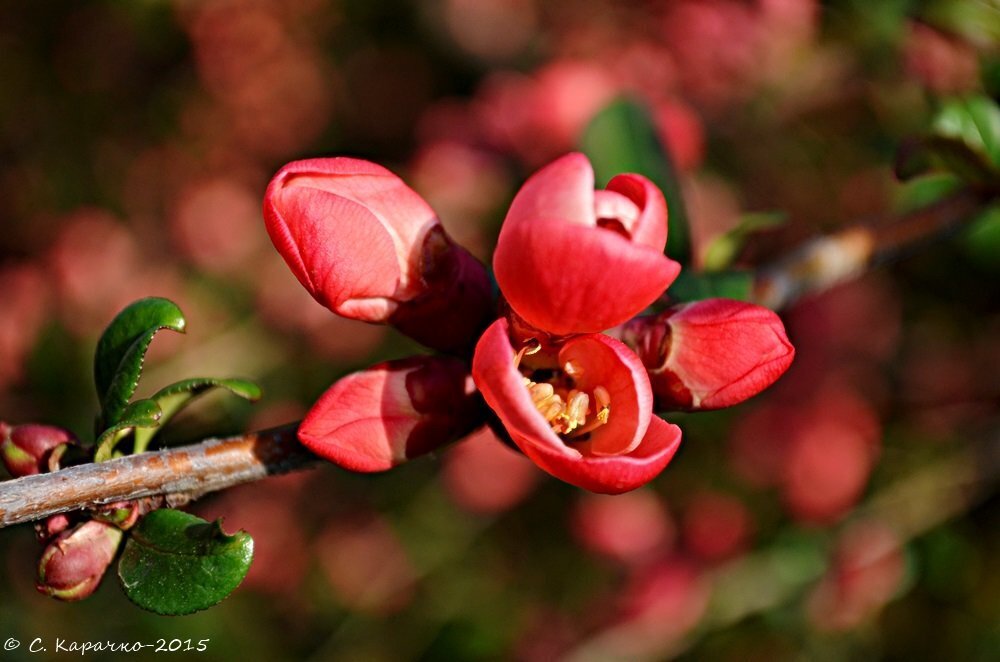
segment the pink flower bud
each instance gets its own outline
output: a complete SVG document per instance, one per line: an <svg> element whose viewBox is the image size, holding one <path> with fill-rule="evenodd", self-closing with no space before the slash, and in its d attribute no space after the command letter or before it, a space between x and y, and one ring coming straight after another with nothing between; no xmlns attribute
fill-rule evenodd
<svg viewBox="0 0 1000 662"><path fill-rule="evenodd" d="M73 522L70 515L66 513L62 513L54 515L34 524L36 538L40 544L44 544L48 542L57 535L69 528Z"/></svg>
<svg viewBox="0 0 1000 662"><path fill-rule="evenodd" d="M552 163L530 177L513 200L499 236L493 263L498 285L511 308L530 325L555 335L599 332L625 322L656 300L679 273L680 265L663 255L667 234L667 208L662 194L649 180L634 174L619 175L609 182L606 190L594 191L594 171L584 154L570 154Z"/></svg>
<svg viewBox="0 0 1000 662"><path fill-rule="evenodd" d="M115 555L122 538L122 532L115 526L96 520L89 520L61 534L45 548L40 559L36 587L39 592L63 601L76 601L86 598L94 592Z"/></svg>
<svg viewBox="0 0 1000 662"><path fill-rule="evenodd" d="M94 514L94 518L114 525L123 531L128 530L136 524L141 516L153 509L151 500L119 501L100 507Z"/></svg>
<svg viewBox="0 0 1000 662"><path fill-rule="evenodd" d="M323 305L344 317L371 322L389 323L428 346L448 351L469 347L489 317L492 308L491 289L484 266L447 236L434 212L423 199L386 168L361 160L341 157L290 162L272 178L263 200L266 228L276 248L303 286Z"/></svg>
<svg viewBox="0 0 1000 662"><path fill-rule="evenodd" d="M32 475L50 470L49 459L58 447L76 443L76 437L67 430L52 426L36 424L25 424L12 427L0 421L0 457L11 476L18 477Z"/></svg>
<svg viewBox="0 0 1000 662"><path fill-rule="evenodd" d="M483 423L484 413L466 364L456 359L444 357L417 356L388 362L347 376L338 381L316 402L299 427L298 435L302 443L316 454L351 471L364 472L384 471L461 438Z"/></svg>
<svg viewBox="0 0 1000 662"><path fill-rule="evenodd" d="M790 365L794 356L794 348L788 340L782 322L774 312L756 305L727 299L709 299L675 307L658 315L638 318L628 323L623 333L623 340L634 348L649 372L651 384L660 409L701 410L719 409L737 404L764 390L780 377Z"/></svg>

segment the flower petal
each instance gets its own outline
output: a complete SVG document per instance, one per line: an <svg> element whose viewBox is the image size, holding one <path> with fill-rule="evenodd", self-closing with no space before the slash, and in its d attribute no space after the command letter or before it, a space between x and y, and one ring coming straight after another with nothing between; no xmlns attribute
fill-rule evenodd
<svg viewBox="0 0 1000 662"><path fill-rule="evenodd" d="M655 301L678 275L681 266L656 250L633 242L613 231L598 227L584 227L556 220L537 219L532 222L505 226L494 256L494 269L500 289L514 311L532 325L556 335L599 332L625 322Z"/></svg>
<svg viewBox="0 0 1000 662"><path fill-rule="evenodd" d="M608 423L594 430L589 441L572 445L588 454L604 456L626 454L635 449L642 440L646 432L653 403L652 394L645 368L635 354L625 345L619 341L601 334L594 334L575 337L566 342L558 354L561 366L572 360L581 372L576 379L577 388L588 392L599 386L605 388L609 393L611 406Z"/></svg>
<svg viewBox="0 0 1000 662"><path fill-rule="evenodd" d="M299 440L314 453L351 471L364 472L384 471L460 438L483 423L483 411L464 362L446 357L418 356L382 364L344 377L323 394L304 419L298 430Z"/></svg>
<svg viewBox="0 0 1000 662"><path fill-rule="evenodd" d="M402 275L394 241L384 226L368 209L353 201L316 188L300 188L291 192L285 191L269 198L270 205L264 208L267 228L273 242L299 280L319 303L344 316L365 321L383 321L395 308L394 298L398 290ZM360 247L365 247L365 260L358 258Z"/></svg>
<svg viewBox="0 0 1000 662"><path fill-rule="evenodd" d="M400 178L386 168L367 161L346 157L306 159L288 164L276 175L272 184L281 190L307 188L325 191L360 204L373 214L384 226L396 245L400 260L400 267L405 279L407 275L406 265L414 262L423 236L430 228L439 224L435 213L422 197L405 184Z"/></svg>
<svg viewBox="0 0 1000 662"><path fill-rule="evenodd" d="M619 494L638 488L654 479L669 463L678 449L681 439L681 429L653 415L645 436L637 448L627 455L604 457L581 456L577 458L569 457L546 446L524 444L512 435L513 439L527 456L548 473L566 482L596 493Z"/></svg>
<svg viewBox="0 0 1000 662"><path fill-rule="evenodd" d="M723 299L710 299L675 307L657 316L639 318L628 324L623 335L625 341L636 350L647 369L660 406L674 409L705 410L726 407L739 403L767 388L785 372L792 362L795 352L786 335L781 319L771 310L745 302Z"/></svg>
<svg viewBox="0 0 1000 662"><path fill-rule="evenodd" d="M556 160L533 174L519 190L511 204L500 234L501 241L507 228L524 222L531 223L538 219L556 219L586 226L594 226L596 222L594 203L594 173L588 158L580 153L571 153Z"/></svg>
<svg viewBox="0 0 1000 662"><path fill-rule="evenodd" d="M606 191L620 193L635 204L639 211L639 215L632 225L627 227L634 242L645 245L661 253L665 250L668 228L668 214L665 199L661 190L645 177L635 174L622 174L613 178L606 187Z"/></svg>

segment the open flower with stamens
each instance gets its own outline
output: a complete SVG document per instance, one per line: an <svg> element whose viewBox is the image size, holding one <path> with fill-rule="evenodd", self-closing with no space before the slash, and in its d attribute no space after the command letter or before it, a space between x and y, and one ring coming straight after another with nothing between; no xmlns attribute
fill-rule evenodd
<svg viewBox="0 0 1000 662"><path fill-rule="evenodd" d="M553 345L527 341L515 349L511 342L508 322L500 318L489 327L477 345L472 367L473 377L487 403L497 415L514 444L544 470L564 481L598 493L622 493L636 488L650 481L668 464L680 444L680 429L652 415L652 394L643 364L623 343L602 334L577 335Z"/></svg>
<svg viewBox="0 0 1000 662"><path fill-rule="evenodd" d="M380 165L357 159L342 157L297 161L287 164L274 176L264 196L264 213L268 234L296 277L318 302L346 318L391 324L427 346L448 351L466 349L489 320L493 305L490 282L483 265L448 237L431 207L398 177Z"/></svg>
<svg viewBox="0 0 1000 662"><path fill-rule="evenodd" d="M661 191L646 178L629 173L612 178L605 190L594 191L594 172L585 155L574 153L558 159L529 178L514 199L502 227L493 261L496 278L504 297L514 312L530 325L554 335L599 332L625 322L655 301L678 275L681 266L663 254L667 236L667 208Z"/></svg>

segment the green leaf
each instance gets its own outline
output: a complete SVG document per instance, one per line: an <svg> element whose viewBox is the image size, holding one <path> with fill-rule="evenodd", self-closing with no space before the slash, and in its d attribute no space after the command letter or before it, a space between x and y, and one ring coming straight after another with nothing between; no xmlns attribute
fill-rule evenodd
<svg viewBox="0 0 1000 662"><path fill-rule="evenodd" d="M1000 274L1000 205L988 209L971 222L962 233L961 240L968 257L985 271Z"/></svg>
<svg viewBox="0 0 1000 662"><path fill-rule="evenodd" d="M677 175L668 155L660 141L650 116L643 105L628 99L619 99L608 105L593 118L581 135L580 146L590 159L599 185L604 185L614 176L621 173L636 173L646 176L663 190L668 206L668 238L666 253L671 257L685 264L690 261L690 242L687 216Z"/></svg>
<svg viewBox="0 0 1000 662"><path fill-rule="evenodd" d="M158 404L150 399L142 399L129 404L125 409L117 422L102 432L97 440L94 461L99 462L111 459L115 446L122 439L133 429L155 427L159 425L162 417L162 412Z"/></svg>
<svg viewBox="0 0 1000 662"><path fill-rule="evenodd" d="M787 221L787 215L781 212L762 212L743 215L737 226L713 240L706 249L703 261L703 268L707 271L720 271L729 268L747 241L754 233L780 226Z"/></svg>
<svg viewBox="0 0 1000 662"><path fill-rule="evenodd" d="M962 141L972 149L980 153L995 166L1000 166L1000 109L995 101L984 96L953 99L945 102L933 121L932 131L934 135L954 138Z"/></svg>
<svg viewBox="0 0 1000 662"><path fill-rule="evenodd" d="M158 430L195 397L213 388L222 388L236 395L252 402L260 399L262 395L260 387L252 381L240 379L192 378L168 385L149 398L157 403L162 411L158 427L136 430L135 436L134 453L140 453L146 450L150 441L154 437Z"/></svg>
<svg viewBox="0 0 1000 662"><path fill-rule="evenodd" d="M683 270L666 293L674 303L683 303L712 298L726 298L747 301L751 299L753 279L751 272L741 271L726 271L707 273L700 273L689 270Z"/></svg>
<svg viewBox="0 0 1000 662"><path fill-rule="evenodd" d="M155 334L165 328L184 333L186 322L181 311L173 302L162 298L145 298L132 303L119 313L103 333L97 345L94 367L95 382L102 409L99 429L111 426L118 422L139 381L146 351Z"/></svg>
<svg viewBox="0 0 1000 662"><path fill-rule="evenodd" d="M940 136L932 136L905 141L900 147L895 164L895 174L900 180L905 181L935 171L941 171L952 173L966 181L976 183L987 183L998 177L998 171L982 151L978 151L958 137Z"/></svg>
<svg viewBox="0 0 1000 662"><path fill-rule="evenodd" d="M118 568L118 574L125 593L132 602L145 609L162 615L183 615L205 609L218 603L239 586L248 571L253 555L253 539L243 530L231 536L224 533L220 521L210 523L190 514L170 509L160 509L148 514L136 527L125 546Z"/></svg>

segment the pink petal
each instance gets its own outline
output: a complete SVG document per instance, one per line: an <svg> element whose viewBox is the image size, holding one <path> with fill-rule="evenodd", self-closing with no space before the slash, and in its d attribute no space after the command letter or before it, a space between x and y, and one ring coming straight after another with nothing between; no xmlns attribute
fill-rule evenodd
<svg viewBox="0 0 1000 662"><path fill-rule="evenodd" d="M553 220L537 220L533 222L504 226L494 257L494 270L501 290L514 311L532 325L556 335L599 332L625 322L655 301L677 276L681 266L656 250L632 242L613 231L597 227L586 227Z"/></svg>
<svg viewBox="0 0 1000 662"><path fill-rule="evenodd" d="M482 414L465 363L452 358L421 356L386 363L343 377L322 395L299 426L299 440L314 453L346 469L359 472L384 471L460 438L483 423Z"/></svg>
<svg viewBox="0 0 1000 662"><path fill-rule="evenodd" d="M383 225L393 240L399 254L401 271L406 275L406 265L413 262L424 234L439 221L429 205L397 176L381 166L367 161L345 157L303 160L287 164L275 177L275 185L283 189L309 188L325 191L360 204L370 211Z"/></svg>
<svg viewBox="0 0 1000 662"><path fill-rule="evenodd" d="M675 307L659 315L634 319L624 328L623 338L638 354L648 370L658 405L664 408L691 410L717 409L737 404L767 388L785 372L794 358L794 348L788 340L781 319L772 311L749 303L724 299L710 299Z"/></svg>
<svg viewBox="0 0 1000 662"><path fill-rule="evenodd" d="M525 182L512 202L501 231L501 241L507 228L523 222L532 223L539 219L555 219L592 227L596 222L594 206L594 173L589 161L582 153L572 153L560 158L538 171Z"/></svg>
<svg viewBox="0 0 1000 662"><path fill-rule="evenodd" d="M576 381L578 389L590 392L598 386L604 387L610 394L611 408L608 423L594 430L589 441L574 445L588 454L607 456L625 454L635 449L642 440L646 432L653 402L651 390L645 368L635 354L619 341L601 334L578 336L567 341L559 353L560 365L572 360L583 371Z"/></svg>
<svg viewBox="0 0 1000 662"><path fill-rule="evenodd" d="M688 305L670 318L672 352L667 365L693 393L695 406L701 409L711 409L725 407L741 402L767 388L785 372L794 358L794 348L788 340L781 319L771 310L748 303L723 299L711 299Z"/></svg>
<svg viewBox="0 0 1000 662"><path fill-rule="evenodd" d="M583 456L576 459L554 451L550 447L520 442L516 436L511 436L525 454L544 470L561 480L593 492L608 494L619 494L638 488L654 479L669 463L680 445L681 435L680 428L652 415L647 433L637 448L631 454L608 457Z"/></svg>
<svg viewBox="0 0 1000 662"><path fill-rule="evenodd" d="M645 245L661 253L665 250L668 227L668 214L665 200L661 190L645 177L634 174L622 174L613 178L606 187L606 191L619 193L631 201L639 209L639 216L631 226L627 226L633 242Z"/></svg>
<svg viewBox="0 0 1000 662"><path fill-rule="evenodd" d="M390 299L397 293L401 277L399 262L392 238L375 216L360 204L318 189L301 188L280 192L269 199L272 204L265 208L266 225L273 242L303 286L322 304L345 316L366 321L383 321L396 306Z"/></svg>

